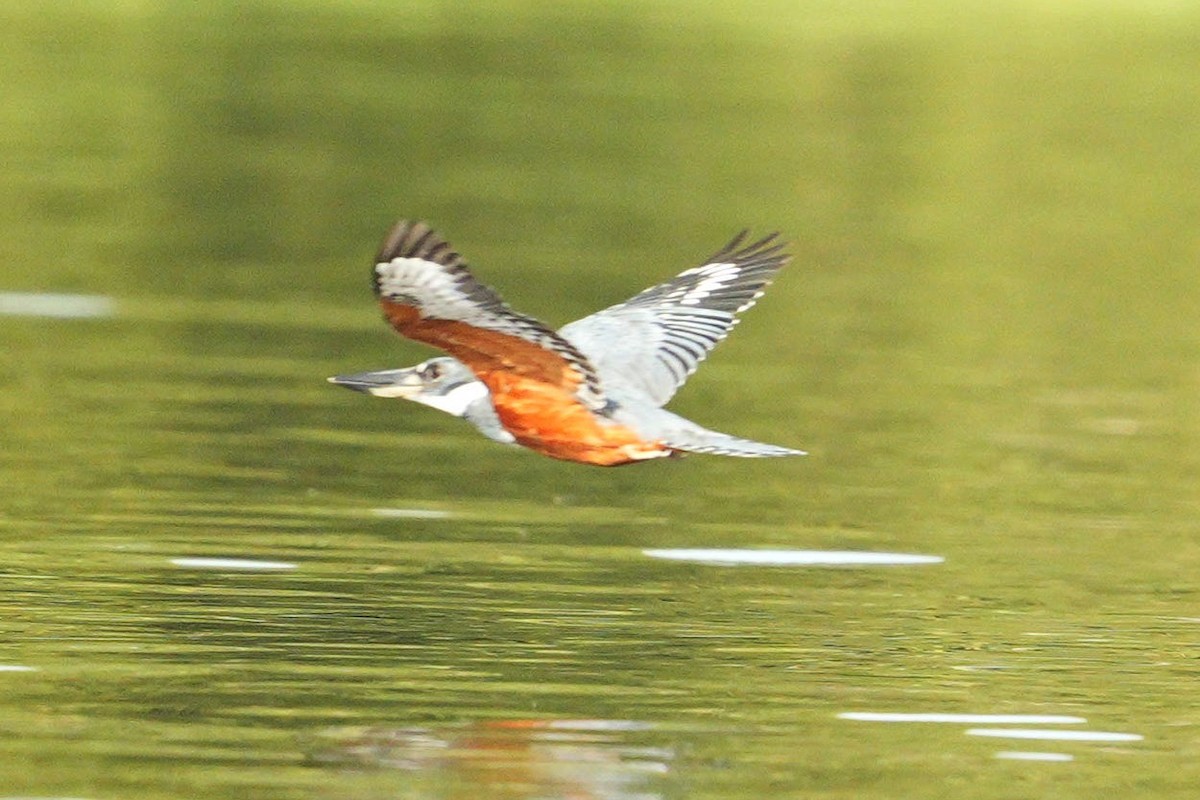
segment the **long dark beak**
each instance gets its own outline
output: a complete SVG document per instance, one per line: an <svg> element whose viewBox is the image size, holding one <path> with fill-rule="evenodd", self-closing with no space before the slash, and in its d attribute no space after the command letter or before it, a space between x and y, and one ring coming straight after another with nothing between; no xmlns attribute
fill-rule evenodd
<svg viewBox="0 0 1200 800"><path fill-rule="evenodd" d="M423 389L423 382L413 368L403 368L328 377L329 382L349 389L382 397L411 399Z"/></svg>

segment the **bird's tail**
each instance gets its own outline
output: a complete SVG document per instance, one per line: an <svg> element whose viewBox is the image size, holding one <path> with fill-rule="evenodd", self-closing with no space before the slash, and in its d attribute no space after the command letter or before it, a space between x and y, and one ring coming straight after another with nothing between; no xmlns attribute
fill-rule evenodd
<svg viewBox="0 0 1200 800"><path fill-rule="evenodd" d="M663 441L665 445L679 451L752 458L808 455L805 451L744 439L704 429L677 433Z"/></svg>

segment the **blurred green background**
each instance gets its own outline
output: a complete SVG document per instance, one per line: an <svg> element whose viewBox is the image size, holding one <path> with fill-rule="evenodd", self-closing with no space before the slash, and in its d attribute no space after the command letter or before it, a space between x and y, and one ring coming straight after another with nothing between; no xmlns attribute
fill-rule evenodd
<svg viewBox="0 0 1200 800"><path fill-rule="evenodd" d="M16 793L103 796L323 796L476 796L490 776L385 770L359 785L304 763L318 747L303 741L330 726L604 715L651 725L670 763L660 784L581 780L595 796L834 797L917 795L935 783L966 797L1076 797L1119 786L1129 795L1190 797L1195 786L1200 415L1200 198L1200 9L1188 3L744 3L133 2L5 4L0 13L0 292L63 292L112 297L114 315L92 320L0 315L0 571L8 585L0 659L40 670L7 676L2 783ZM558 326L695 265L741 228L782 231L797 258L671 407L706 426L812 452L788 463L698 457L619 470L591 470L496 446L444 414L335 390L326 375L416 363L429 352L388 332L370 296L370 256L397 217L429 219L515 308ZM1077 751L1073 765L1014 766L957 733L849 728L834 713L861 707L1074 713L1147 736L1143 746ZM755 546L900 550L946 555L946 567L869 574L647 567L638 547ZM200 554L298 559L300 576L180 577L166 558ZM376 519L371 507L446 510L449 522ZM510 796L567 796L527 776ZM619 606L617 644L593 626ZM427 696L431 669L450 682ZM14 766L37 756L40 773Z"/></svg>

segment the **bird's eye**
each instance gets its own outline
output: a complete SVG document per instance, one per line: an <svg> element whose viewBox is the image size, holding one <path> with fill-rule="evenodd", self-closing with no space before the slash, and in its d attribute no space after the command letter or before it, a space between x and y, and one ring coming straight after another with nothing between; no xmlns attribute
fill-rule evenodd
<svg viewBox="0 0 1200 800"><path fill-rule="evenodd" d="M421 371L421 376L427 380L435 380L439 378L442 372L441 365L433 362L425 364Z"/></svg>

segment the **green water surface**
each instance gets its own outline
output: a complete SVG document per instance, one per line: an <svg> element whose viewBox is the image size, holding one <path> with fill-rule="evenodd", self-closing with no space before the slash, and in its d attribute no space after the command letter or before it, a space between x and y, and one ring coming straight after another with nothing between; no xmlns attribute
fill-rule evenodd
<svg viewBox="0 0 1200 800"><path fill-rule="evenodd" d="M661 3L32 3L0 9L0 292L85 294L112 304L88 319L0 314L0 797L151 798L971 798L1194 797L1200 781L1200 227L1200 11L1178 3ZM743 227L783 232L796 259L671 407L718 430L811 451L803 460L700 457L608 470L566 464L495 444L435 410L338 391L326 375L416 363L430 352L387 331L369 294L370 254L398 216L429 218L516 308L559 326L695 264ZM646 548L717 548L880 551L943 556L944 564L856 568L731 566L653 560ZM1086 721L1054 724L888 723L841 718L846 712L1061 715ZM1014 727L1131 735L1112 741L1023 740L967 735L967 729ZM281 561L285 570L197 569L182 558ZM1011 760L1011 752L1051 753L1067 761Z"/></svg>

